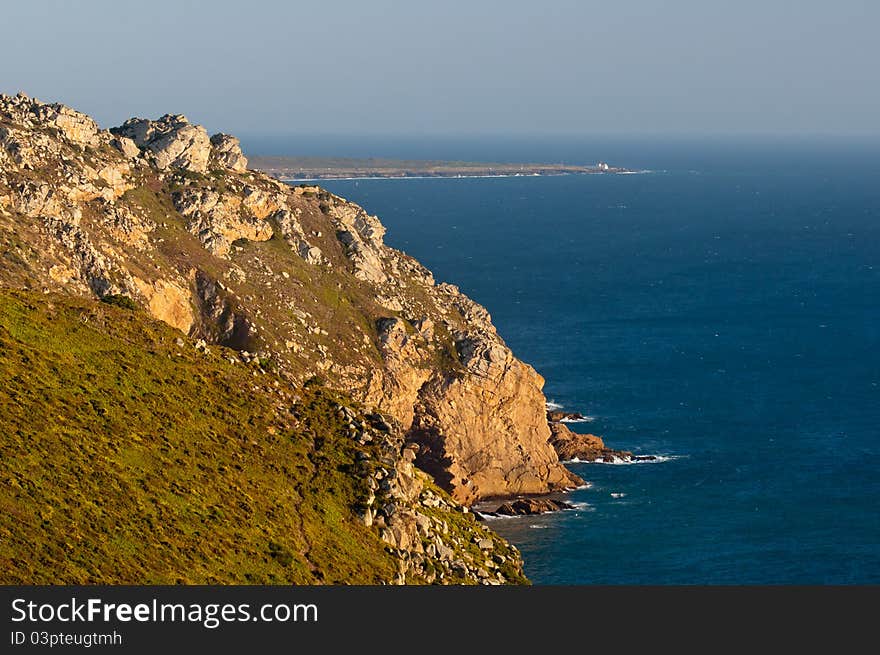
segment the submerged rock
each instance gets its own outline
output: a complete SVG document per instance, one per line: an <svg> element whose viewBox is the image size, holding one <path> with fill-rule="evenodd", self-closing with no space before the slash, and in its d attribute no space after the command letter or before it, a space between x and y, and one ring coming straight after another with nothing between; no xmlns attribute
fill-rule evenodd
<svg viewBox="0 0 880 655"><path fill-rule="evenodd" d="M572 505L563 501L547 498L523 498L500 505L495 511L489 514L512 516L521 515L535 515L567 509L574 509Z"/></svg>

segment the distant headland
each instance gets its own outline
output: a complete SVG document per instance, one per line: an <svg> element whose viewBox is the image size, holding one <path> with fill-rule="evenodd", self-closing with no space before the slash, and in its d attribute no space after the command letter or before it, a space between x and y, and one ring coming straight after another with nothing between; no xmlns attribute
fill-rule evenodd
<svg viewBox="0 0 880 655"><path fill-rule="evenodd" d="M550 164L546 163L498 163L428 160L399 160L375 158L333 158L309 157L255 156L249 158L251 166L281 180L307 180L363 178L476 177L504 177L630 173L634 171L600 162L592 165Z"/></svg>

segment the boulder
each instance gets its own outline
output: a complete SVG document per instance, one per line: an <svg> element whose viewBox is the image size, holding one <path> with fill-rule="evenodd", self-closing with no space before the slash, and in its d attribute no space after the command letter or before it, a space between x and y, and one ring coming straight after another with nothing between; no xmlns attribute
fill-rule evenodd
<svg viewBox="0 0 880 655"><path fill-rule="evenodd" d="M204 128L193 124L183 115L166 114L156 121L139 118L131 118L121 126L109 130L116 136L129 138L140 148L153 153L155 165L161 170L176 168L203 173L208 170L208 163L212 150L211 142Z"/></svg>
<svg viewBox="0 0 880 655"><path fill-rule="evenodd" d="M211 160L218 168L227 168L232 170L241 172L247 169L248 161L241 151L239 138L223 133L219 133L214 135L209 139L212 146Z"/></svg>
<svg viewBox="0 0 880 655"><path fill-rule="evenodd" d="M101 141L99 128L93 119L86 115L61 104L35 104L35 112L41 120L57 128L65 138L74 143L82 145L99 145Z"/></svg>
<svg viewBox="0 0 880 655"><path fill-rule="evenodd" d="M579 434L572 431L564 424L556 422L550 422L550 429L551 433L550 442L562 461L601 462L628 461L639 461L655 459L655 456L635 456L632 452L612 449L607 447L601 437L590 434Z"/></svg>

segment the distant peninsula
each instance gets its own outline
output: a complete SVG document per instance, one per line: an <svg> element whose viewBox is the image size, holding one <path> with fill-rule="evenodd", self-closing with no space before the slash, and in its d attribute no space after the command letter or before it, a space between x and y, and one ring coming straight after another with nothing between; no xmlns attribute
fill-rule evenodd
<svg viewBox="0 0 880 655"><path fill-rule="evenodd" d="M429 160L399 160L376 158L339 158L305 157L258 156L249 158L251 167L284 181L365 178L464 177L487 177L534 176L629 173L634 171L600 162L592 165L553 164L545 163L499 163Z"/></svg>

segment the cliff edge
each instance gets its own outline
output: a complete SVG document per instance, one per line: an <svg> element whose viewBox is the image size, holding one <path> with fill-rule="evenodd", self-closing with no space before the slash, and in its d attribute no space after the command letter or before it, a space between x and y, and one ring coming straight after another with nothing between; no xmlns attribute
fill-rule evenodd
<svg viewBox="0 0 880 655"><path fill-rule="evenodd" d="M134 118L111 130L102 130L90 117L59 104L46 104L22 94L0 97L0 287L96 298L126 296L153 316L194 339L233 349L240 359L273 371L293 385L316 379L397 420L405 440L418 445L415 463L465 505L486 497L544 493L575 485L579 480L562 466L550 442L540 375L513 355L495 329L487 311L450 284L436 283L431 273L412 258L383 244L384 226L361 207L315 186L292 187L249 169L236 138L223 134L211 135L182 115L166 115L156 120Z"/></svg>

